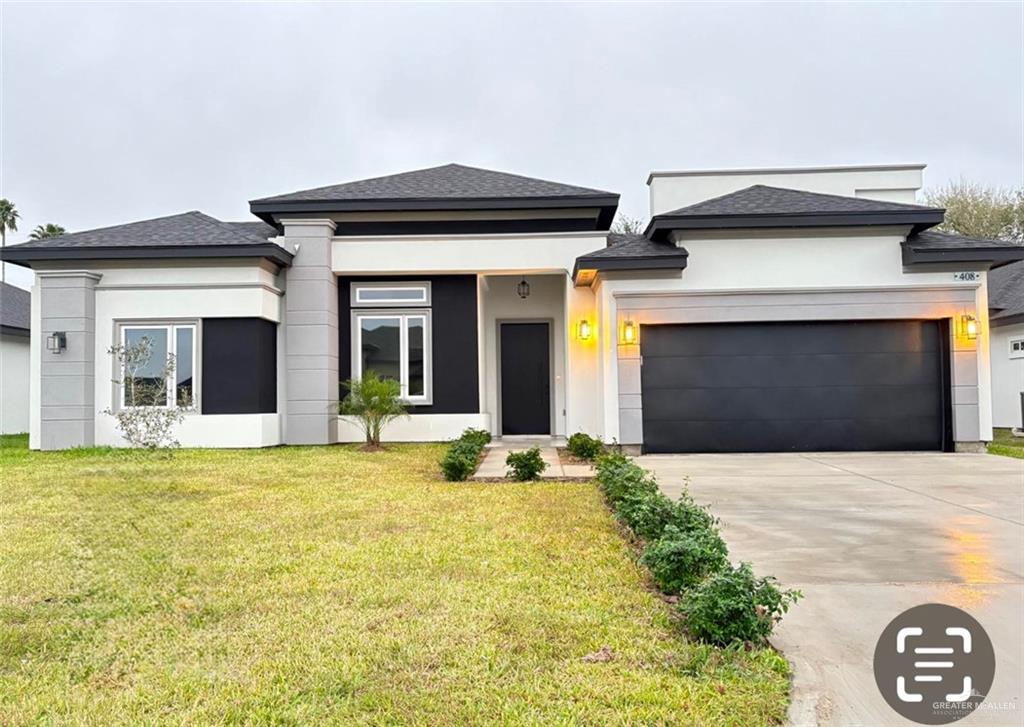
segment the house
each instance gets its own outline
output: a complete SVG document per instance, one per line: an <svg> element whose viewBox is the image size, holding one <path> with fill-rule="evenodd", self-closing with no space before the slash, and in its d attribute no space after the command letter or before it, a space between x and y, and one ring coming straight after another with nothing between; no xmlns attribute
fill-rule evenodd
<svg viewBox="0 0 1024 727"><path fill-rule="evenodd" d="M252 200L253 222L224 222L196 211L8 247L5 259L34 269L30 446L45 449L123 443L107 410L123 406L110 346L147 337L179 363L165 399L194 407L177 431L185 446L242 447L358 441L359 429L336 413L340 382L371 368L398 379L412 415L387 428L390 440L445 440L475 426L505 437L588 433L650 452L825 450L943 450L976 448L992 437L988 271L1024 258L1024 247L934 232L944 211L914 204L924 165L653 172L648 179L651 220L644 233L609 234L619 198L612 192L453 164Z"/></svg>
<svg viewBox="0 0 1024 727"><path fill-rule="evenodd" d="M1024 261L991 270L989 277L989 302L992 358L993 426L1007 428L1024 428L1024 323Z"/></svg>
<svg viewBox="0 0 1024 727"><path fill-rule="evenodd" d="M0 282L0 434L11 434L28 432L29 426L30 292L4 282Z"/></svg>

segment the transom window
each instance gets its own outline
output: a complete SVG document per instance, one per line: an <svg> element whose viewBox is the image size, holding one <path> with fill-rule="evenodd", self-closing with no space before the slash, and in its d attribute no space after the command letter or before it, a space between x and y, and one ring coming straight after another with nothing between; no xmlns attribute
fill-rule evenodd
<svg viewBox="0 0 1024 727"><path fill-rule="evenodd" d="M422 305L427 307L430 303L430 282L403 282L399 283L368 282L364 283L353 283L351 287L351 303L352 307L369 306L400 306L405 307Z"/></svg>
<svg viewBox="0 0 1024 727"><path fill-rule="evenodd" d="M1010 358L1024 358L1024 339L1012 339L1010 342Z"/></svg>
<svg viewBox="0 0 1024 727"><path fill-rule="evenodd" d="M196 353L196 325L192 323L149 323L134 325L121 326L121 343L125 348L144 351L143 344L148 350L148 356L143 358L136 357L125 365L125 369L122 373L121 406L195 407L198 397ZM173 356L175 364L173 374L164 381L163 375L168 359Z"/></svg>
<svg viewBox="0 0 1024 727"><path fill-rule="evenodd" d="M353 376L358 379L371 370L383 377L396 380L400 383L401 397L410 403L427 404L431 399L431 351L430 311L361 311L353 313Z"/></svg>

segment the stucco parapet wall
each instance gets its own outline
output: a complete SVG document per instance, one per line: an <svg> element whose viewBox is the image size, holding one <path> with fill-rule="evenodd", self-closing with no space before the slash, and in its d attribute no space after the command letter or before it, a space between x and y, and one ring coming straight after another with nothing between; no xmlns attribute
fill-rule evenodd
<svg viewBox="0 0 1024 727"><path fill-rule="evenodd" d="M102 279L103 274L87 270L54 270L50 271L35 271L36 277L50 280L54 280L63 278L72 279L83 279L90 280L97 282Z"/></svg>

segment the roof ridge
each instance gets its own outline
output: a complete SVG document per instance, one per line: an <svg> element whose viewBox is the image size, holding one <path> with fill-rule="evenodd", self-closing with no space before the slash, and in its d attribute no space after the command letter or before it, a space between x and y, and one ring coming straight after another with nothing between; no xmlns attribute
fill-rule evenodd
<svg viewBox="0 0 1024 727"><path fill-rule="evenodd" d="M185 214L190 214L198 216L208 222L215 224L221 229L253 240L257 240L262 243L270 241L247 231L241 231L233 227L227 222L220 220L198 210L194 210Z"/></svg>
<svg viewBox="0 0 1024 727"><path fill-rule="evenodd" d="M903 209L910 211L938 211L945 212L944 208L932 207L921 205L836 194L769 185L758 183L736 190L702 200L655 216L664 217L679 215L691 209L727 199L727 198L757 189L761 189L810 196L822 199L840 200L844 202L856 201L868 204L873 202L883 204L893 212L892 208ZM728 216L760 215L764 212L730 212ZM846 214L857 214L858 211L846 210Z"/></svg>

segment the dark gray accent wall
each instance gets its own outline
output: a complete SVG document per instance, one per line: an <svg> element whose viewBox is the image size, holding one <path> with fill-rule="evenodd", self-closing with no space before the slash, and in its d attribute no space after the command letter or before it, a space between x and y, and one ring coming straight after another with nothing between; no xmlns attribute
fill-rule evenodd
<svg viewBox="0 0 1024 727"><path fill-rule="evenodd" d="M277 324L260 318L205 318L202 327L201 409L203 414L230 414L275 413L277 408L276 372L277 350Z"/></svg>
<svg viewBox="0 0 1024 727"><path fill-rule="evenodd" d="M448 275L444 276L399 276L338 279L339 311L338 321L339 339L339 379L344 381L351 377L352 334L351 325L350 286L353 280L364 282L375 281L426 280L431 282L433 402L430 406L410 406L409 411L414 414L440 413L476 413L480 412L479 391L477 317L477 283L475 275ZM341 386L340 397L344 397L347 391Z"/></svg>

